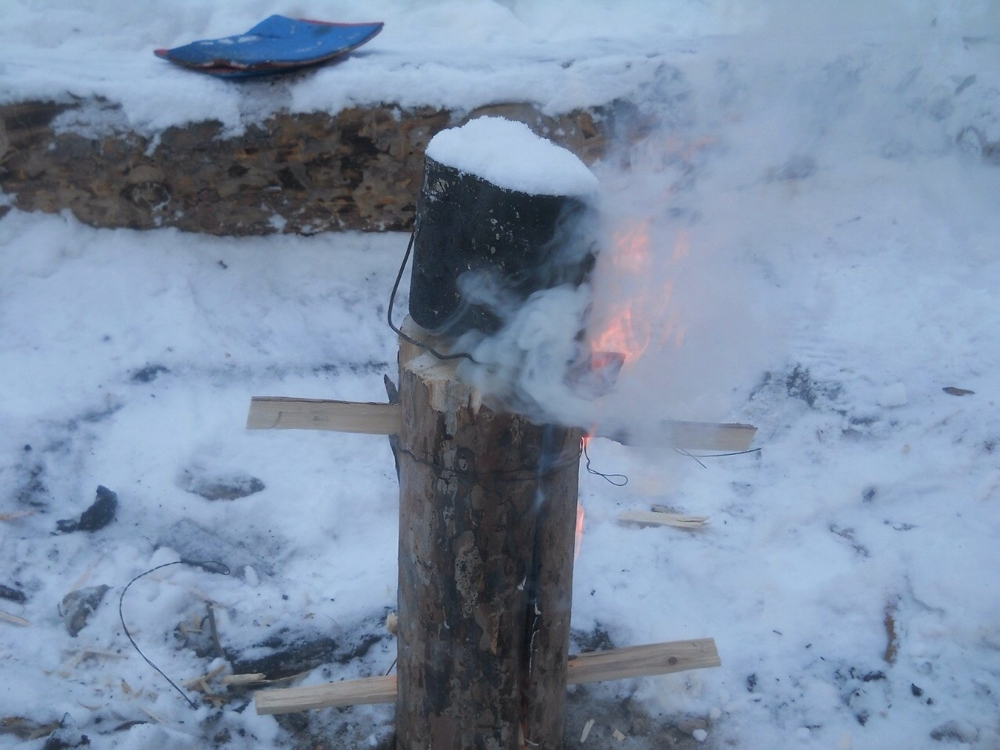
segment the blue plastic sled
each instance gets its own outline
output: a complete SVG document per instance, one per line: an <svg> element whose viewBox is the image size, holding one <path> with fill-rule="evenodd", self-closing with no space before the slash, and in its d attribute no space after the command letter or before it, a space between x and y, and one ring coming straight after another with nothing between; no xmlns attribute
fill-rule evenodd
<svg viewBox="0 0 1000 750"><path fill-rule="evenodd" d="M381 31L384 26L382 22L353 24L293 19L274 14L243 34L219 39L198 41L171 49L158 49L154 51L157 56L187 68L225 78L236 78L265 75L295 70L324 63L344 55L369 41Z"/></svg>

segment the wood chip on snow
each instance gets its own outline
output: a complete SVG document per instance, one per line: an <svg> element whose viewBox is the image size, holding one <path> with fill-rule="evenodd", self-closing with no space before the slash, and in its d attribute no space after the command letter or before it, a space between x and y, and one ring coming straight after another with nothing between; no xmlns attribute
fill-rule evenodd
<svg viewBox="0 0 1000 750"><path fill-rule="evenodd" d="M222 685L236 686L266 682L266 678L264 673L244 673L228 675L221 678Z"/></svg>
<svg viewBox="0 0 1000 750"><path fill-rule="evenodd" d="M635 510L623 512L619 515L618 520L623 523L633 523L643 525L660 525L686 529L695 529L700 528L708 523L708 518L700 516L691 516L674 513Z"/></svg>
<svg viewBox="0 0 1000 750"><path fill-rule="evenodd" d="M0 513L0 521L11 521L29 517L36 513L32 509L27 511L17 511Z"/></svg>
<svg viewBox="0 0 1000 750"><path fill-rule="evenodd" d="M25 627L31 626L30 622L22 618L6 612L0 611L0 620Z"/></svg>

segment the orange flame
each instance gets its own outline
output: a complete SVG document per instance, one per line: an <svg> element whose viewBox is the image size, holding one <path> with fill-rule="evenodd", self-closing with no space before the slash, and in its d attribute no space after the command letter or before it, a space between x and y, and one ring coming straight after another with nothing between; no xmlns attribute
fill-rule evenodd
<svg viewBox="0 0 1000 750"><path fill-rule="evenodd" d="M577 505L575 535L574 556L574 562L578 559L581 549L583 532L584 528L585 512L582 506L578 503Z"/></svg>
<svg viewBox="0 0 1000 750"><path fill-rule="evenodd" d="M674 337L678 346L683 338L683 330L670 307L672 284L671 280L657 281L651 249L650 223L648 219L637 222L616 233L612 241L614 249L610 259L610 299L592 324L588 342L591 353L616 352L624 355L626 368L641 357L655 339L662 345ZM670 255L670 262L679 262L689 253L687 233L680 232Z"/></svg>
<svg viewBox="0 0 1000 750"><path fill-rule="evenodd" d="M585 513L583 506L578 499L576 510L575 542L574 547L574 563L578 559L582 544L582 538L584 529ZM581 441L581 452L585 454L588 445L596 432L596 425L591 428L589 433L582 436Z"/></svg>

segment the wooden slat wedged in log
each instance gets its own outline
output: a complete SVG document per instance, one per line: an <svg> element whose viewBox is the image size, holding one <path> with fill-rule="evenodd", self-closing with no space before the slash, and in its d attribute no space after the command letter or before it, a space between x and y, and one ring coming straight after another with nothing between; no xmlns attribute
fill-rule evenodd
<svg viewBox="0 0 1000 750"><path fill-rule="evenodd" d="M398 677L396 732L398 750L462 750L475 747L515 750L521 746L521 734L536 747L555 750L562 745L580 432L572 428L534 425L522 416L484 407L477 391L457 379L453 365L404 347L401 351L399 394L403 409L400 439L400 515Z"/></svg>
<svg viewBox="0 0 1000 750"><path fill-rule="evenodd" d="M397 404L274 397L253 397L247 421L247 429L307 429L372 434L398 434L400 427L400 408Z"/></svg>
<svg viewBox="0 0 1000 750"><path fill-rule="evenodd" d="M580 684L608 680L662 674L720 666L721 662L713 638L644 645L571 656L567 662L567 684ZM328 707L395 702L397 694L396 675L391 675L302 687L261 690L254 694L255 708L259 714L281 714Z"/></svg>
<svg viewBox="0 0 1000 750"><path fill-rule="evenodd" d="M320 399L301 399L282 397L253 397L247 420L247 429L306 429L374 434L398 434L401 420L398 404L355 402ZM732 423L719 424L700 422L666 420L660 422L652 433L644 435L647 441L655 439L665 448L676 448L688 450L738 451L750 449L757 430L751 425ZM599 424L595 436L608 438L627 445L634 440L627 430L613 429L603 430Z"/></svg>

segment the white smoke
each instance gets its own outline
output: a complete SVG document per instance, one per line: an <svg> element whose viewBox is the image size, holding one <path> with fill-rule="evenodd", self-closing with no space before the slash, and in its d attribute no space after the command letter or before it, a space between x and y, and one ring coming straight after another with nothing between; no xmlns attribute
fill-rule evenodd
<svg viewBox="0 0 1000 750"><path fill-rule="evenodd" d="M984 46L995 45L1000 19L996 2L949 3L926 1L877 3L818 1L814 3L776 2L736 41L729 37L724 46L704 38L665 56L661 79L632 110L609 117L619 141L594 169L601 183L600 255L590 289L529 301L494 339L482 342L474 355L500 365L470 375L515 376L516 386L540 407L539 417L574 423L624 426L654 442L663 419L733 420L766 369L781 365L788 339L824 321L821 270L808 259L824 257L835 229L873 209L851 196L870 194L883 173L904 164L916 174L922 161L943 177L942 159L1000 141L1000 124L983 115L982 97L1000 96L1000 73L981 67ZM634 298L644 301L634 312L648 317L649 345L642 357L625 365L614 392L592 402L582 398L565 384L566 367L574 355L574 320L590 304L588 319L598 325L608 311ZM650 254L636 274L621 276L615 255L625 251L615 240L639 227L646 234ZM955 44L937 44L943 35L966 38L967 57L948 56ZM906 196L887 196L878 210L888 211ZM944 182L935 177L923 183L928 190Z"/></svg>

